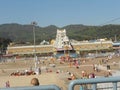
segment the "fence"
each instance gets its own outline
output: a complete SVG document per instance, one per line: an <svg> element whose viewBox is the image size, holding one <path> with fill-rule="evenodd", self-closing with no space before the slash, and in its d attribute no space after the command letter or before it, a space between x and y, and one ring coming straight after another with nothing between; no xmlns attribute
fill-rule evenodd
<svg viewBox="0 0 120 90"><path fill-rule="evenodd" d="M68 90L74 90L74 88L76 85L80 85L91 84L91 88L84 89L84 88L81 90L120 90L120 83L119 84L118 86L118 82L120 82L120 78L120 77L116 76L117 77L104 77L98 78L84 79L78 79L70 82ZM106 83L110 84L108 85L104 84ZM102 85L99 87L98 87L101 83Z"/></svg>

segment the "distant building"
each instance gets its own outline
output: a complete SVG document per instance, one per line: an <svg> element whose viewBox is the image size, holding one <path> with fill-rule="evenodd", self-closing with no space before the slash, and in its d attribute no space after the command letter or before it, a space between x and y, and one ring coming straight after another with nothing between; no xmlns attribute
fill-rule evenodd
<svg viewBox="0 0 120 90"><path fill-rule="evenodd" d="M44 40L39 44L42 45L49 45L49 42Z"/></svg>

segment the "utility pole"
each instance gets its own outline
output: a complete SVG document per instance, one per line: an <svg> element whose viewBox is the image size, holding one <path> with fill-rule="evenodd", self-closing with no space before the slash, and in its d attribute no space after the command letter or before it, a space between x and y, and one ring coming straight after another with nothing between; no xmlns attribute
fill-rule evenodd
<svg viewBox="0 0 120 90"><path fill-rule="evenodd" d="M36 53L36 38L35 27L37 24L34 20L33 22L31 22L32 27L33 26L32 30L33 28L33 34L34 46L34 58L35 64L34 62L35 66L35 69L37 69L37 62L38 64Z"/></svg>

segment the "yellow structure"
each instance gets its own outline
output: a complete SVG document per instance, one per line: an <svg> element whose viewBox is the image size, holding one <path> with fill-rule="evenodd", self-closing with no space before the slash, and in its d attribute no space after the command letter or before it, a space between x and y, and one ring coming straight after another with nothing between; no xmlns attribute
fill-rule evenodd
<svg viewBox="0 0 120 90"><path fill-rule="evenodd" d="M101 42L97 42L91 43L87 42L86 44L86 42L82 42L78 44L74 44L73 46L74 50L78 52L81 51L85 51L100 50L108 50L112 48L112 42L108 41L104 41L106 42L102 42L102 45ZM34 52L34 46L8 46L7 50L7 54L24 55L22 54L33 54ZM52 53L56 52L54 46L52 45L36 45L36 52L37 54L48 53Z"/></svg>
<svg viewBox="0 0 120 90"><path fill-rule="evenodd" d="M34 45L30 46L8 46L7 50L7 54L13 54L18 55L29 54L33 54L34 52ZM53 45L37 45L35 46L36 48L36 54L46 53L50 53L53 52Z"/></svg>

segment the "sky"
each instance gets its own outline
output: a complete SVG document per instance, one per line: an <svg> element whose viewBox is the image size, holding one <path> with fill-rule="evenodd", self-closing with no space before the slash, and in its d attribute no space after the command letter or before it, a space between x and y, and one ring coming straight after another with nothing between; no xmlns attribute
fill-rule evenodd
<svg viewBox="0 0 120 90"><path fill-rule="evenodd" d="M34 21L37 22L38 26L45 27L51 25L55 25L59 27L61 27L72 24L76 24L91 25L95 25L114 24L120 24L120 0L0 0L0 24L12 23L25 24L32 24L30 23Z"/></svg>

